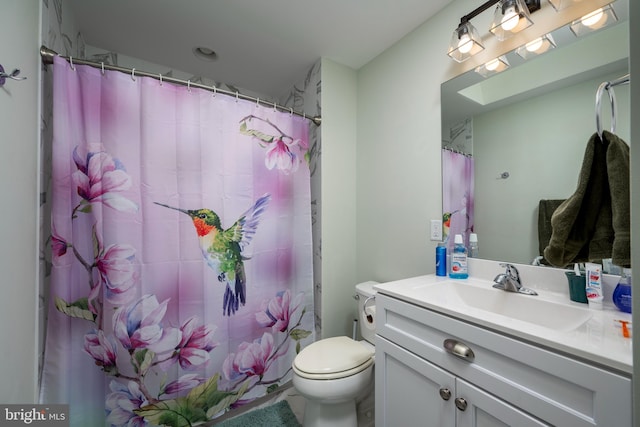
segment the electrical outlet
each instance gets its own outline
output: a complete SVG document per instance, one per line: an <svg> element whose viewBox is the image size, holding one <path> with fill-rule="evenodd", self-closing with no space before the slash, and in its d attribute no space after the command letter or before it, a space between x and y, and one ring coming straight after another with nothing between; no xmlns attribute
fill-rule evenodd
<svg viewBox="0 0 640 427"><path fill-rule="evenodd" d="M433 241L442 241L442 220L431 220L430 225L430 240Z"/></svg>

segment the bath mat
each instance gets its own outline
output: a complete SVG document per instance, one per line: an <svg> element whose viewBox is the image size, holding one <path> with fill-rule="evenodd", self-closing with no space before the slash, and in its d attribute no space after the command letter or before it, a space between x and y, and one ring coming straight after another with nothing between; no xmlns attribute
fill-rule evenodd
<svg viewBox="0 0 640 427"><path fill-rule="evenodd" d="M244 414L224 421L214 426L218 427L245 427L249 426L254 427L301 427L301 425L292 411L287 401L283 400L265 408L253 410Z"/></svg>

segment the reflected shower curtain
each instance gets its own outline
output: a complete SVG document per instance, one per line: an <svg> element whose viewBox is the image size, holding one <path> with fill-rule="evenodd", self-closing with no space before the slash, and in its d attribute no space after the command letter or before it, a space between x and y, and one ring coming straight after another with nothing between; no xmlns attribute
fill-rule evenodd
<svg viewBox="0 0 640 427"><path fill-rule="evenodd" d="M472 157L442 148L443 203L443 238L450 254L453 250L455 234L461 234L467 248L469 235L474 231L474 161Z"/></svg>
<svg viewBox="0 0 640 427"><path fill-rule="evenodd" d="M162 425L183 426L214 418L229 410L271 392L290 379L293 356L313 339L313 315L310 181L307 163L308 120L227 96L150 79L83 66L73 66L57 57L54 64L54 102L52 242L53 260L46 345L40 397L42 403L69 403L71 426L129 426Z"/></svg>

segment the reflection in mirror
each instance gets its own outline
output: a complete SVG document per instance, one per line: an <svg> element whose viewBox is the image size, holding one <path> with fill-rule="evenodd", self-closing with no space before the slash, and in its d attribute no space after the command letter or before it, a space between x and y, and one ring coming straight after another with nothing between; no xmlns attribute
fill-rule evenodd
<svg viewBox="0 0 640 427"><path fill-rule="evenodd" d="M616 25L577 39L566 26L551 33L558 47L525 62L513 52L508 55L511 66L509 70L486 79L471 71L442 84L442 146L446 149L472 156L473 186L465 190L467 211L464 217L452 213L449 190L443 187L443 217L456 233L478 233L480 258L529 264L535 261L547 243L540 243L539 234L539 208L541 200L563 200L575 193L588 139L596 132L595 96L600 83L614 80L628 73L629 38L626 0L614 2L620 20ZM615 134L630 144L629 86L615 87L617 105ZM605 129L609 130L611 111L605 95L601 113ZM443 162L443 185L447 182L447 169ZM466 220L470 225L459 225Z"/></svg>

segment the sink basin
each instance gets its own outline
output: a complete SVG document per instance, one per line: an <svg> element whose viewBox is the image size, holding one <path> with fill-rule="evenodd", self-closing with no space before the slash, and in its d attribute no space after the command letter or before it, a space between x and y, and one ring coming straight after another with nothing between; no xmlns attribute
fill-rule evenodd
<svg viewBox="0 0 640 427"><path fill-rule="evenodd" d="M493 288L490 283L479 285L474 283L453 281L445 281L417 287L414 288L412 293L416 298L420 298L427 302L460 312L467 312L471 309L480 310L490 315L497 315L504 316L510 319L494 319L498 321L508 322L512 319L559 331L569 331L579 327L591 318L590 309L545 300L538 296L531 296L509 292Z"/></svg>

